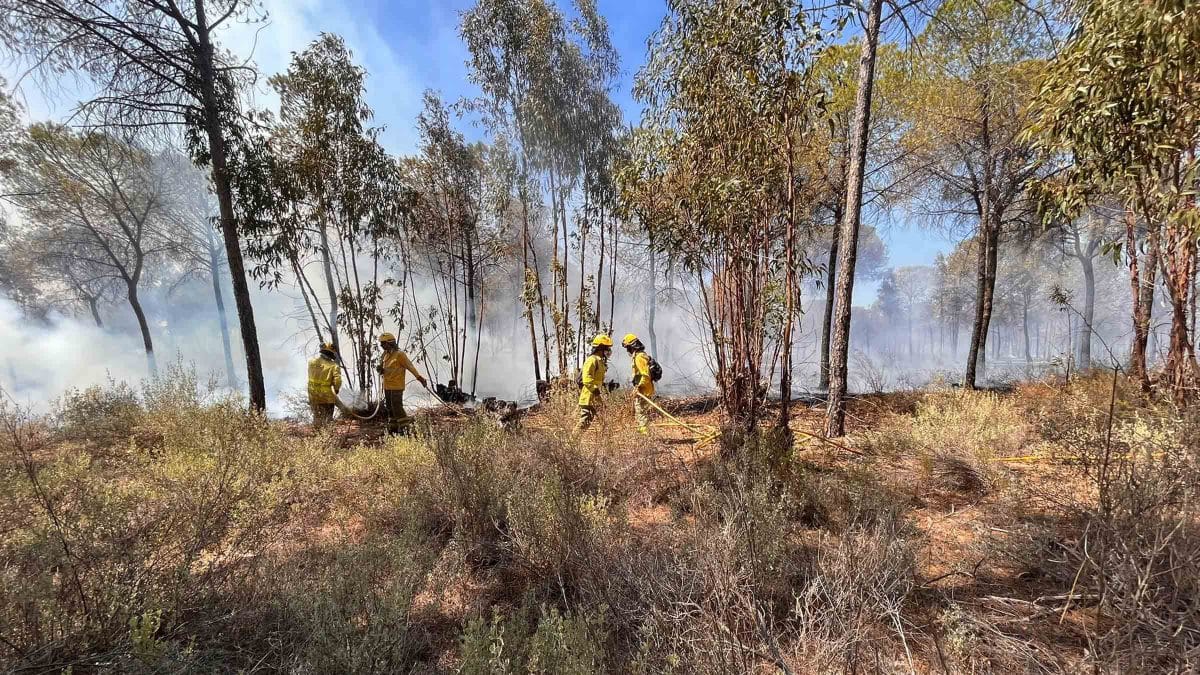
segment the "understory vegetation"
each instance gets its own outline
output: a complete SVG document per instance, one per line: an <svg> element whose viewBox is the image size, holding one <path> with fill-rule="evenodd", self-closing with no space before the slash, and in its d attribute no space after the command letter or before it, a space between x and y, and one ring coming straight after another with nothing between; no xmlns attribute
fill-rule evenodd
<svg viewBox="0 0 1200 675"><path fill-rule="evenodd" d="M220 397L184 372L137 391L119 384L68 393L49 417L4 408L0 501L0 669L7 671L236 672L695 673L760 672L1186 672L1200 666L1200 544L1197 528L1197 418L1141 396L1136 386L1110 377L1029 384L1005 395L949 390L863 398L849 408L862 427L836 446L805 440L806 411L792 421L800 443L792 450L775 435L723 439L724 452L657 440L648 444L620 426L627 411L614 408L580 444L568 443L569 405L551 405L511 433L471 419L432 419L414 437L352 443L332 430L313 436L293 425L244 412L244 402Z"/></svg>

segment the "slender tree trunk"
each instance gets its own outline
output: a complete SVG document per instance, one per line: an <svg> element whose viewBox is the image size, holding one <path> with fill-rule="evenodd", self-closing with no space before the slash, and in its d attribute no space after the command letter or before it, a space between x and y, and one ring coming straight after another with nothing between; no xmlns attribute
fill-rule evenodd
<svg viewBox="0 0 1200 675"><path fill-rule="evenodd" d="M835 296L836 267L838 254L841 225L841 213L843 209L839 207L834 209L835 223L830 241L829 255L826 272L825 303L822 322L822 329L819 359L820 369L818 389L828 390L830 381L829 362L830 343Z"/></svg>
<svg viewBox="0 0 1200 675"><path fill-rule="evenodd" d="M1091 345L1092 341L1095 303L1095 276L1093 260L1085 253L1079 257L1084 279L1084 305L1082 315L1082 324L1078 333L1076 354L1077 368L1081 373L1091 369Z"/></svg>
<svg viewBox="0 0 1200 675"><path fill-rule="evenodd" d="M480 334L481 330L478 307L477 291L476 287L478 283L476 269L474 240L468 235L466 243L466 313L467 314L463 345L464 371L465 367L467 335L471 330L475 332L474 359L475 366L472 373L471 393L474 394L476 386L477 368L479 356ZM461 381L458 386L464 387Z"/></svg>
<svg viewBox="0 0 1200 675"><path fill-rule="evenodd" d="M206 18L204 0L194 0L196 15L196 31L201 46L195 57L202 92L203 118L212 166L212 177L219 204L220 220L238 315L245 357L251 409L262 411L266 408L265 384L254 316L238 234L226 154L226 144L220 114L221 107L216 92L216 73L213 47Z"/></svg>
<svg viewBox="0 0 1200 675"><path fill-rule="evenodd" d="M338 319L339 308L338 289L333 275L332 260L330 252L327 227L322 214L322 221L319 227L319 231L322 265L326 283L326 287L330 300L330 304L328 312L328 328L330 335L330 340L336 348L340 348L339 342Z"/></svg>
<svg viewBox="0 0 1200 675"><path fill-rule="evenodd" d="M648 235L649 276L648 319L647 331L650 344L651 354L659 359L659 354L657 346L656 324L657 304L657 283L656 256L653 243L653 235L651 231Z"/></svg>
<svg viewBox="0 0 1200 675"><path fill-rule="evenodd" d="M615 309L615 295L617 268L618 221L614 219L612 225L612 230L610 234L610 241L611 245L609 254L609 286L610 296L608 329L612 332L614 323Z"/></svg>
<svg viewBox="0 0 1200 675"><path fill-rule="evenodd" d="M977 377L985 373L986 351L992 311L998 243L998 224L991 222L993 218L988 197L991 170L985 168L985 182L981 224L980 228L977 270L976 310L964 381L964 388L975 389Z"/></svg>
<svg viewBox="0 0 1200 675"><path fill-rule="evenodd" d="M838 256L833 333L830 358L830 382L825 434L834 438L844 434L852 296L862 203L876 54L879 37L883 0L871 0L860 55L851 161L848 173L845 214L841 225L841 249Z"/></svg>
<svg viewBox="0 0 1200 675"><path fill-rule="evenodd" d="M586 323L586 315L584 310L587 299L586 276L586 257L587 235L590 228L590 216L587 212L587 197L585 193L584 221L579 230L580 243L579 248L579 291L577 305L577 329L574 342L574 357L577 364L582 364L582 347L584 343L584 336L587 329Z"/></svg>
<svg viewBox="0 0 1200 675"><path fill-rule="evenodd" d="M520 189L520 196L522 208L522 259L523 263L522 296L528 325L535 382L542 380L535 322L533 312L534 300L530 295L536 290L532 287L538 284L536 271L531 269L530 262L530 254L531 243L529 235L529 216L527 188L524 183ZM527 182L527 177L523 171L522 178L523 183ZM536 288L537 294L540 298L540 288ZM524 168L525 161L523 157L522 162Z"/></svg>
<svg viewBox="0 0 1200 675"><path fill-rule="evenodd" d="M1031 342L1030 333L1029 310L1030 299L1026 294L1022 307L1022 318L1023 340L1024 357L1027 366L1032 364Z"/></svg>
<svg viewBox="0 0 1200 675"><path fill-rule="evenodd" d="M1171 324L1166 368L1174 401L1180 406L1185 405L1195 398L1196 364L1193 344L1189 338L1188 308L1190 300L1193 271L1196 260L1196 243L1194 233L1182 223L1168 221L1165 277L1171 309Z"/></svg>
<svg viewBox="0 0 1200 675"><path fill-rule="evenodd" d="M1146 251L1144 256L1139 256L1136 233L1137 215L1131 208L1125 213L1126 241L1133 305L1133 326L1134 330L1130 358L1130 374L1140 385L1144 392L1150 392L1150 383L1147 365L1147 350L1150 337L1152 312L1157 275L1160 226L1153 218L1146 219Z"/></svg>
<svg viewBox="0 0 1200 675"><path fill-rule="evenodd" d="M143 342L149 372L152 377L157 378L158 371L151 334L148 322L139 299L137 288L137 282L133 280L126 280L128 302L136 317Z"/></svg>
<svg viewBox="0 0 1200 675"><path fill-rule="evenodd" d="M234 366L228 324L221 286L220 271L222 262L219 257L219 250L216 245L210 228L206 228L206 234L214 300L222 342L228 386L232 388L237 387L238 383Z"/></svg>
<svg viewBox="0 0 1200 675"><path fill-rule="evenodd" d="M787 224L785 238L785 307L780 379L780 392L781 400L779 426L784 429L788 429L790 414L792 374L793 328L795 321L796 277L795 273L796 217L793 140L790 131L790 117L785 108L783 130L785 137L787 187L786 188L787 212Z"/></svg>
<svg viewBox="0 0 1200 675"><path fill-rule="evenodd" d="M98 297L91 295L87 295L85 298L89 308L90 313L97 327L103 329L103 323L98 308Z"/></svg>

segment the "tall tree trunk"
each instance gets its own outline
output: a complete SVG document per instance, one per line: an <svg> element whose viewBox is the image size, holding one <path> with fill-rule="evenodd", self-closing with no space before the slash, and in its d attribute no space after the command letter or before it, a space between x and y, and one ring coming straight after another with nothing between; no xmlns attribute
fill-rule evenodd
<svg viewBox="0 0 1200 675"><path fill-rule="evenodd" d="M195 57L202 93L203 119L212 166L212 177L219 204L220 222L239 320L245 357L251 409L262 411L266 409L266 393L256 327L238 234L226 154L227 150L220 112L221 106L216 93L216 72L213 46L205 13L205 0L194 0L196 15L196 29L200 48Z"/></svg>
<svg viewBox="0 0 1200 675"><path fill-rule="evenodd" d="M977 382L977 377L984 374L986 363L986 349L992 314L998 243L998 223L992 223L993 215L989 198L991 173L990 168L990 161L985 160L985 181L983 190L977 271L976 309L963 386L969 389L975 389Z"/></svg>
<svg viewBox="0 0 1200 675"><path fill-rule="evenodd" d="M340 348L339 341L338 319L339 307L338 289L333 273L332 259L329 246L328 229L322 213L322 221L319 227L319 234L321 250L322 267L326 282L326 287L330 300L330 304L328 312L328 328L330 335L330 341L336 348Z"/></svg>
<svg viewBox="0 0 1200 675"><path fill-rule="evenodd" d="M601 324L602 292L604 286L605 274L606 240L605 219L601 218L599 225L599 243L598 248L599 260L598 269L595 281L595 292L594 323L598 330ZM587 348L585 344L584 348L585 352ZM583 336L580 336L582 342Z"/></svg>
<svg viewBox="0 0 1200 675"><path fill-rule="evenodd" d="M464 334L462 351L464 364L462 368L465 372L466 348L469 333L474 330L475 336L474 361L477 367L479 355L480 332L476 292L477 278L473 235L469 233L466 238L465 244L466 252L466 325L464 329ZM475 394L477 371L473 369L472 376L471 393ZM465 388L464 383L459 381L460 388Z"/></svg>
<svg viewBox="0 0 1200 675"><path fill-rule="evenodd" d="M1134 331L1130 356L1130 374L1140 385L1144 392L1150 392L1150 383L1147 365L1147 355L1157 275L1160 226L1153 217L1146 219L1146 244L1144 256L1139 256L1136 235L1137 216L1135 210L1129 209L1125 213L1126 241L1133 305L1133 325Z"/></svg>
<svg viewBox="0 0 1200 675"><path fill-rule="evenodd" d="M1196 371L1197 367L1193 345L1189 337L1188 309L1190 301L1193 273L1196 262L1196 244L1194 232L1183 223L1168 221L1165 253L1166 265L1165 277L1171 309L1171 324L1166 368L1174 401L1181 407L1195 398Z"/></svg>
<svg viewBox="0 0 1200 675"><path fill-rule="evenodd" d="M611 245L609 259L609 289L610 293L608 329L612 332L614 323L615 309L615 296L617 267L618 221L613 218L612 229L610 236L610 241Z"/></svg>
<svg viewBox="0 0 1200 675"><path fill-rule="evenodd" d="M1030 333L1029 311L1030 297L1026 295L1023 302L1022 309L1023 348L1025 361L1027 366L1032 364L1031 342Z"/></svg>
<svg viewBox="0 0 1200 675"><path fill-rule="evenodd" d="M847 183L845 215L841 225L841 249L838 257L835 301L834 326L830 357L830 382L826 424L827 436L835 437L844 435L852 295L861 212L875 64L880 28L883 0L871 0L866 25L866 31L862 37L851 158Z"/></svg>
<svg viewBox="0 0 1200 675"><path fill-rule="evenodd" d="M789 429L792 381L793 328L795 321L796 276L795 271L796 225L796 217L793 140L790 131L790 116L785 108L783 130L785 137L787 188L786 186L787 220L785 239L785 308L780 379L780 395L781 399L779 427Z"/></svg>
<svg viewBox="0 0 1200 675"><path fill-rule="evenodd" d="M238 383L234 366L228 325L221 286L220 271L222 262L219 256L219 251L213 237L212 229L205 227L214 300L222 342L228 386L232 388L237 387Z"/></svg>
<svg viewBox="0 0 1200 675"><path fill-rule="evenodd" d="M529 249L534 245L529 239L529 212L528 177L526 170L526 161L522 152L521 159L522 172L521 177L521 260L525 275L521 281L522 300L526 308L526 315L529 325L529 350L533 355L533 374L534 382L541 381L541 367L538 357L538 330L533 320L533 311L534 299L529 294L534 292L534 286L539 286L536 291L541 298L541 290L537 271L529 268ZM550 377L550 365L547 364L546 378ZM542 324L545 328L545 309L542 313Z"/></svg>
<svg viewBox="0 0 1200 675"><path fill-rule="evenodd" d="M829 255L826 273L825 304L822 322L822 329L819 359L820 369L818 389L828 390L830 381L829 362L830 343L835 296L836 267L838 256L842 208L838 207L834 209L835 223L830 241Z"/></svg>
<svg viewBox="0 0 1200 675"><path fill-rule="evenodd" d="M1093 335L1094 312L1095 306L1095 275L1093 261L1086 253L1079 257L1084 279L1084 305L1082 315L1082 324L1078 333L1076 354L1077 368L1081 373L1091 369L1091 346Z"/></svg>
<svg viewBox="0 0 1200 675"><path fill-rule="evenodd" d="M651 354L658 358L659 354L657 346L656 324L657 304L657 283L656 256L653 243L653 234L651 230L648 234L649 247L648 245L650 284L648 302L648 323L647 328Z"/></svg>

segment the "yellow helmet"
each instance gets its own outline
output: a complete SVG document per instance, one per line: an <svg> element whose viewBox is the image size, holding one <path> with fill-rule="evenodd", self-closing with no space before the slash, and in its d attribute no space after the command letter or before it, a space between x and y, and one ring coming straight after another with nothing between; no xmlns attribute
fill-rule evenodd
<svg viewBox="0 0 1200 675"><path fill-rule="evenodd" d="M639 337L632 333L630 333L625 335L622 341L622 345L625 347L628 347L635 343L639 341Z"/></svg>
<svg viewBox="0 0 1200 675"><path fill-rule="evenodd" d="M613 347L613 342L611 337L605 334L601 334L594 337L591 344L595 347L602 346Z"/></svg>
<svg viewBox="0 0 1200 675"><path fill-rule="evenodd" d="M396 340L395 336L391 333L386 332L380 335L379 340L381 343L386 342L395 342Z"/></svg>
<svg viewBox="0 0 1200 675"><path fill-rule="evenodd" d="M337 354L338 350L337 347L331 342L326 342L321 344L319 350L322 351L326 351Z"/></svg>

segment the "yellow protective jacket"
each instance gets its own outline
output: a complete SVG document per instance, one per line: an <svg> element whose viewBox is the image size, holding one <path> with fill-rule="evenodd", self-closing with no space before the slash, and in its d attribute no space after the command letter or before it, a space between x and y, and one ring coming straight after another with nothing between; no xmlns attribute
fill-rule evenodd
<svg viewBox="0 0 1200 675"><path fill-rule="evenodd" d="M582 370L582 384L578 402L579 406L593 406L599 398L604 385L607 368L607 361L598 355L592 354L586 360Z"/></svg>
<svg viewBox="0 0 1200 675"><path fill-rule="evenodd" d="M384 389L391 391L404 389L406 384L406 373L410 372L419 379L421 376L405 352L398 350L384 351L381 360L381 367Z"/></svg>
<svg viewBox="0 0 1200 675"><path fill-rule="evenodd" d="M308 363L308 396L311 404L334 404L337 400L336 395L340 390L342 383L342 379L338 363L319 355Z"/></svg>
<svg viewBox="0 0 1200 675"><path fill-rule="evenodd" d="M643 395L651 398L655 392L654 382L653 382L650 371L650 357L643 351L634 353L632 369L633 379L636 384L637 391Z"/></svg>

